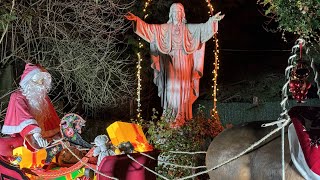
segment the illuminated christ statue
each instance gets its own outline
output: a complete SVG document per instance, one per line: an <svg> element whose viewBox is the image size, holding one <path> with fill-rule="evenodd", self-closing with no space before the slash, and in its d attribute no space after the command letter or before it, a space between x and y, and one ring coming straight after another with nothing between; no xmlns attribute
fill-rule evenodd
<svg viewBox="0 0 320 180"><path fill-rule="evenodd" d="M130 12L125 16L127 19L135 22L135 33L145 40L150 43L150 50L152 61L151 67L154 69L154 82L158 88L158 94L161 99L161 103L164 113L172 113L168 116L174 117L175 120L174 125L179 126L183 125L185 121L192 118L192 105L199 95L199 80L203 74L205 43L207 41L218 31L218 22L225 16L218 13L214 16L210 17L206 23L196 24L187 24L183 5L179 3L175 3L170 6L169 21L164 24L148 24Z"/></svg>

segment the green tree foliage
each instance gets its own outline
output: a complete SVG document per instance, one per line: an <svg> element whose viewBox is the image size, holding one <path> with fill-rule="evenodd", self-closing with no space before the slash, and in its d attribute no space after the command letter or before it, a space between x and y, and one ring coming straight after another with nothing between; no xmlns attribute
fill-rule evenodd
<svg viewBox="0 0 320 180"><path fill-rule="evenodd" d="M258 0L258 2L265 7L265 15L275 20L278 24L278 29L283 32L287 32L295 34L298 38L302 38L306 41L305 52L309 52L304 54L302 58L308 62L311 66L311 62L313 62L315 67L314 72L319 71L320 57L319 59L320 47L320 1L318 0ZM315 80L319 82L319 79Z"/></svg>
<svg viewBox="0 0 320 180"><path fill-rule="evenodd" d="M279 29L283 31L298 34L299 36L308 40L315 40L319 42L320 38L318 34L320 30L320 0L258 0L258 3L262 4L266 8L265 15L270 17L279 23Z"/></svg>

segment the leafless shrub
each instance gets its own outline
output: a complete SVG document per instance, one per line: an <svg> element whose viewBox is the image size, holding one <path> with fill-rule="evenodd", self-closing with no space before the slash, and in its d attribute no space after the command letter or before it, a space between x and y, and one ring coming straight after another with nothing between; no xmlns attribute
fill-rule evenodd
<svg viewBox="0 0 320 180"><path fill-rule="evenodd" d="M54 75L54 92L58 92L59 97L65 96L71 105L82 104L85 109L113 108L123 104L133 97L135 86L134 60L124 53L126 46L122 40L124 32L129 28L128 22L122 17L135 2L124 4L119 1L103 0L84 0L80 2L77 0L52 0L26 1L21 0L20 2L16 2L15 11L16 20L11 25L6 38L12 41L7 41L6 47L10 47L4 58L1 59L1 63L5 64L18 58L25 60L30 59L34 59L48 69Z"/></svg>

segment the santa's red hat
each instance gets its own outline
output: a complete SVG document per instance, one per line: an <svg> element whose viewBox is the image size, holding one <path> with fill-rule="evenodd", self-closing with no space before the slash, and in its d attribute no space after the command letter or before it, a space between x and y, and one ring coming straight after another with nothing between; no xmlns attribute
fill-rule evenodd
<svg viewBox="0 0 320 180"><path fill-rule="evenodd" d="M47 82L45 83L50 84L51 84L51 76L42 66L29 63L28 62L25 66L25 68L23 74L21 75L21 79L19 84L22 89L24 89L30 80L35 80L40 78L44 78Z"/></svg>

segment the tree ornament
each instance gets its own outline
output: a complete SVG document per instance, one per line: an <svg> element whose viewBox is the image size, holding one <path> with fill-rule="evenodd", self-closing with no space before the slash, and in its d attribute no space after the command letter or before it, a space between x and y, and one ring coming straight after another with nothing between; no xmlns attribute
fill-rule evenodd
<svg viewBox="0 0 320 180"><path fill-rule="evenodd" d="M291 92L294 99L299 103L303 103L304 101L307 97L308 90L311 86L311 83L306 80L307 79L302 80L298 79L292 79L294 80L290 80L290 92Z"/></svg>
<svg viewBox="0 0 320 180"><path fill-rule="evenodd" d="M308 65L306 61L302 59L302 47L303 45L301 41L299 45L300 47L300 57L299 59L292 70L290 76L291 74L289 86L291 88L288 90L292 93L292 97L299 103L303 103L304 101L307 97L308 90L310 89L311 85L307 78L309 77L310 70Z"/></svg>

